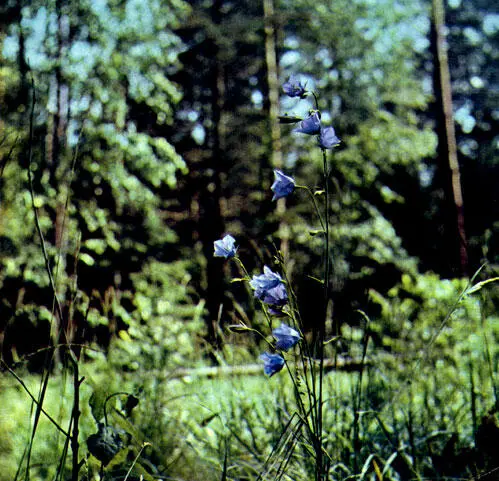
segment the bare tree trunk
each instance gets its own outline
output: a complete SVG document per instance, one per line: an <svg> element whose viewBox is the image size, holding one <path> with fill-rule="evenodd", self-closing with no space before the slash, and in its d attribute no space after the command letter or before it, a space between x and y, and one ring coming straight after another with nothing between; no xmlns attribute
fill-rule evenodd
<svg viewBox="0 0 499 481"><path fill-rule="evenodd" d="M265 33L265 55L267 71L268 97L268 114L270 125L271 141L270 145L271 149L270 157L272 167L279 170L283 168L283 159L281 141L281 129L278 121L279 113L279 79L276 46L276 40L275 17L274 0L263 0L263 4ZM281 239L280 249L285 260L288 260L289 242L289 228L284 219L284 214L286 210L286 201L284 197L277 201L277 213L280 218L279 228Z"/></svg>
<svg viewBox="0 0 499 481"><path fill-rule="evenodd" d="M213 126L210 132L210 140L211 154L206 160L204 171L206 176L203 180L203 190L200 195L199 202L200 211L199 234L203 247L203 253L206 260L206 275L204 296L206 300L207 317L206 321L208 341L214 349L219 348L221 343L219 332L219 319L223 309L225 283L221 274L220 260L213 257L213 241L219 238L223 233L225 225L221 209L222 185L222 176L226 166L224 148L225 128L223 114L225 106L225 68L223 62L220 58L219 47L213 37L213 58L210 76L211 102L211 118ZM217 0L213 5L211 10L213 22L219 25L222 0ZM216 363L216 355L211 357Z"/></svg>
<svg viewBox="0 0 499 481"><path fill-rule="evenodd" d="M277 169L281 169L283 165L283 161L281 145L281 136L280 127L278 122L279 110L279 84L276 45L276 33L274 25L275 21L275 13L273 0L263 0L264 12L265 36L265 56L266 60L269 104L269 114L272 150L271 157L272 160L271 165Z"/></svg>
<svg viewBox="0 0 499 481"><path fill-rule="evenodd" d="M435 50L436 54L435 63L435 68L439 84L435 86L435 90L439 89L441 97L441 105L444 122L443 137L441 140L444 144L441 152L446 152L451 176L451 183L452 193L456 214L457 228L459 240L459 253L461 273L467 276L468 264L467 241L465 232L463 198L461 186L459 165L457 155L456 139L453 114L451 82L449 68L445 35L445 13L443 0L433 0L433 19L435 35Z"/></svg>

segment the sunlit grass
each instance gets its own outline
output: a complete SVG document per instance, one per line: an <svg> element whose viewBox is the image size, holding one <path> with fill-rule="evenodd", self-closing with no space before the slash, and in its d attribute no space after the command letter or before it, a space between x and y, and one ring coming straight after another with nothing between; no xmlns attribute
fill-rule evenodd
<svg viewBox="0 0 499 481"><path fill-rule="evenodd" d="M118 399L110 407L109 423L122 428L129 426L134 438L128 440L123 452L137 453L142 442L152 443L140 454L145 466L153 462L161 474L192 481L218 481L225 468L231 479L255 479L263 473L262 479L272 479L284 459L288 458L285 479L307 479L307 446L304 436L291 436L292 430L298 430L294 408L293 385L287 376L240 375L209 378L192 375L175 379L166 372L160 382L154 373L113 373L100 362L81 363L81 371L86 377L81 390L80 441L83 459L89 456L82 469L86 479L95 479L99 464L86 452L85 439L97 429L90 407L92 394L98 391L108 395L118 391L140 393L138 405L126 422L113 410L123 411L123 403ZM381 469L385 469L385 479L398 479L398 474L390 466L397 458L404 459L407 471L420 474L432 467L425 451L425 444L431 443L435 450L442 450L453 431L459 434L462 444L473 443L473 422L470 376L457 359L448 358L434 365L422 362L418 371L412 371L394 358L377 359L373 351L370 365L366 368L360 402L357 397L359 372L330 371L325 377L324 391L325 409L324 423L335 479L346 479L362 469L374 473L373 458ZM14 478L32 429L31 401L14 378L4 372L0 394L1 440L0 445L0 481L10 481ZM63 436L42 416L34 444L31 466L32 479L53 479L64 441ZM72 401L71 379L55 372L50 379L44 408L64 429L68 426ZM491 379L474 373L484 383L474 387L475 409L482 414L495 403ZM24 373L22 379L34 395L39 388L39 376ZM125 469L131 466L130 457L121 455L119 459ZM111 463L107 469L118 469ZM229 464L224 468L226 456Z"/></svg>

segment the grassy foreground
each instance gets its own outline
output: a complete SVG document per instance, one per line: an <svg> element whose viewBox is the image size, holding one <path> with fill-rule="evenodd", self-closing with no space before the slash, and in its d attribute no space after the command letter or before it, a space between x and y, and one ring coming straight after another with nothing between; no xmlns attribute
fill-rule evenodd
<svg viewBox="0 0 499 481"><path fill-rule="evenodd" d="M325 437L331 459L331 479L407 480L412 479L497 479L499 429L496 418L499 318L488 310L487 303L473 292L458 303L447 318L440 315L458 284L439 280L440 301L420 304L416 319L398 323L397 336L386 334L395 314L408 316L408 303L404 304L394 291L392 299L378 297L377 302L383 307L378 320L363 328L345 328L341 341L343 348L351 357L358 357L368 342L363 368L348 372L333 369L325 375ZM82 465L79 479L171 479L195 481L262 479L304 480L313 478L313 465L299 419L296 415L293 388L287 376L276 375L270 379L259 374L240 375L198 376L202 369L175 375L175 369L139 367L117 370L111 357L100 356L79 364L80 376L85 378L80 387L79 447ZM0 481L27 479L25 467L36 411L24 387L7 371L1 375L0 406ZM64 434L42 413L32 444L29 480L70 479L70 455ZM51 373L43 408L63 430L69 430L74 393L71 373L70 369ZM119 439L119 449L105 467L88 451L86 441L105 420ZM36 399L40 389L40 377L20 370L15 372ZM255 362L247 352L245 362Z"/></svg>

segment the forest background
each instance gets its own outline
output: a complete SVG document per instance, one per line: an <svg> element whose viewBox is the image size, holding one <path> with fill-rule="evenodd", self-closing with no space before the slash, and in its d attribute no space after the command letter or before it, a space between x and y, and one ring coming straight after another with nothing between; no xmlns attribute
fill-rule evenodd
<svg viewBox="0 0 499 481"><path fill-rule="evenodd" d="M304 117L313 104L283 97L282 84L294 73L317 95L324 121L333 125L342 142L332 155L332 274L330 316L341 331L334 350L352 364L351 372L330 374L343 379L351 413L374 410L417 371L419 405L391 418L390 442L382 443L379 426L361 425L358 414L334 422L339 433L336 480L354 476L378 476L372 456L378 455L385 479L411 479L415 476L470 476L495 470L476 438L485 421L497 438L498 288L492 283L464 298L469 278L475 283L499 276L499 147L498 6L485 0L450 0L445 6L447 60L439 49L437 1L417 0L238 0L133 0L39 1L7 0L0 8L0 338L2 365L0 396L0 479L62 479L67 442L51 435L52 426L33 422L32 401L22 389L46 395L54 417L74 419L61 400L74 397L71 360L77 359L85 376L82 388L81 452L87 452L84 440L96 430L109 394L125 391L139 402L133 413L117 395L114 414L129 437L107 471L118 474L140 451L142 461L134 465L145 478L222 480L232 462L231 479L256 479L286 424L283 405L269 413L269 399L286 397L274 376L270 381L251 371L261 349L259 338L232 332L229 327L242 322L258 328L264 321L248 289L230 278L242 276L235 265L213 256L213 242L229 232L237 239L238 253L251 274L271 264L279 248L284 254L305 325L312 331L324 308L320 285L322 237L315 234L314 206L299 192L278 203L272 202L273 169L278 168L314 189L320 185L322 157L289 124L278 121L283 114ZM371 341L364 354L380 370L368 380L365 397L352 395L366 331ZM247 379L204 369L209 367L249 366ZM307 479L298 460L289 464L288 479ZM98 462L86 454L86 479L97 479ZM452 93L453 128L444 106ZM449 68L451 91L446 91L445 68ZM465 452L476 453L457 467Z"/></svg>

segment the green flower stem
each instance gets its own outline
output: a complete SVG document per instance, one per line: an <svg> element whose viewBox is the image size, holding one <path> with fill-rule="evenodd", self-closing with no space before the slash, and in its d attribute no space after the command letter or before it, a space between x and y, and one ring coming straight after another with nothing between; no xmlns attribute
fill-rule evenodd
<svg viewBox="0 0 499 481"><path fill-rule="evenodd" d="M249 274L246 269L243 263L239 257L239 256L236 255L233 259L234 259L241 269L247 279L249 280L250 278Z"/></svg>
<svg viewBox="0 0 499 481"><path fill-rule="evenodd" d="M295 397L298 401L299 409L301 412L302 420L306 426L309 433L313 441L314 435L313 423L314 425L313 414L311 420L312 422L312 426L310 425L309 418L309 414L313 413L312 403L309 410L306 409L301 398L300 393L296 379L291 370L287 361L283 355L286 368L293 384L294 389L296 394ZM308 392L308 386L307 389Z"/></svg>
<svg viewBox="0 0 499 481"><path fill-rule="evenodd" d="M268 306L260 300L259 301L260 305L264 314L268 325L271 330L272 328L272 321L269 314L268 310ZM240 267L244 275L248 282L252 279L251 278L243 263L239 257L235 255L234 259ZM265 339L263 335L260 332L259 334ZM253 330L257 333L259 331Z"/></svg>
<svg viewBox="0 0 499 481"><path fill-rule="evenodd" d="M307 374L307 367L313 357L313 353L310 351L308 343L304 340L303 329L303 323L301 319L297 305L297 298L289 278L285 269L282 270L285 279L289 297L289 304L290 310L289 315L292 321L292 326L298 330L303 340L299 346L299 353L301 364L303 367L303 378L306 387L310 408L309 412L311 417L312 426L316 425L315 413L313 408L315 399L316 372L312 365L310 371L310 380ZM279 259L282 266L283 264L283 259ZM299 391L295 391L297 392L299 397Z"/></svg>
<svg viewBox="0 0 499 481"><path fill-rule="evenodd" d="M109 400L116 396L130 396L130 394L126 392L116 392L110 395L105 399L103 407L104 415L105 426L108 426L108 420L106 406Z"/></svg>
<svg viewBox="0 0 499 481"><path fill-rule="evenodd" d="M313 96L316 109L316 110L320 110L319 109L318 99L316 93L313 91L311 92Z"/></svg>
<svg viewBox="0 0 499 481"><path fill-rule="evenodd" d="M318 439L318 449L316 452L317 457L316 462L316 480L320 481L325 477L323 471L323 448L322 444L323 416L323 391L324 369L324 352L325 330L328 307L330 279L329 240L329 176L326 150L322 148L325 198L325 223L324 227L325 233L324 262L324 315L319 327L318 343L317 347L320 366L319 367L319 388L317 410L317 428L316 435Z"/></svg>
<svg viewBox="0 0 499 481"><path fill-rule="evenodd" d="M315 211L318 217L322 230L325 231L325 224L322 217L320 210L318 206L316 198L312 190L307 186L296 185L295 188L300 188L306 190L310 197L312 201L314 208Z"/></svg>

